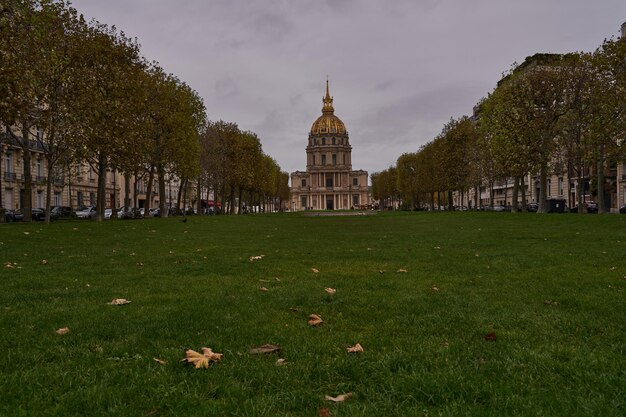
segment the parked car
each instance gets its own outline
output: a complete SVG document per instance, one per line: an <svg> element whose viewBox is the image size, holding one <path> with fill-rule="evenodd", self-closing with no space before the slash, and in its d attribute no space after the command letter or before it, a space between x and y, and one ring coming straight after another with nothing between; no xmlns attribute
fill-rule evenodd
<svg viewBox="0 0 626 417"><path fill-rule="evenodd" d="M528 203L526 207L527 211L527 212L531 212L536 213L538 210L538 203Z"/></svg>
<svg viewBox="0 0 626 417"><path fill-rule="evenodd" d="M495 205L489 209L491 210L489 211L502 212L506 211L506 207L502 205Z"/></svg>
<svg viewBox="0 0 626 417"><path fill-rule="evenodd" d="M72 207L62 206L53 206L50 213L51 219L53 219L68 218L73 217L73 212L71 208Z"/></svg>
<svg viewBox="0 0 626 417"><path fill-rule="evenodd" d="M11 210L7 209L6 211L5 209L5 222L12 222L16 221L15 218L15 214L13 210Z"/></svg>
<svg viewBox="0 0 626 417"><path fill-rule="evenodd" d="M619 212L621 214L626 214L626 205L624 205L620 207Z"/></svg>
<svg viewBox="0 0 626 417"><path fill-rule="evenodd" d="M596 203L592 201L590 201L585 203L586 212L591 214L596 213L598 213L598 208Z"/></svg>
<svg viewBox="0 0 626 417"><path fill-rule="evenodd" d="M104 212L104 219L111 219L113 210L110 208L106 208Z"/></svg>
<svg viewBox="0 0 626 417"><path fill-rule="evenodd" d="M33 208L31 211L31 219L34 220L41 221L45 220L45 212L43 209L39 208ZM13 212L13 220L11 221L23 221L24 217L24 214L23 209L18 209Z"/></svg>
<svg viewBox="0 0 626 417"><path fill-rule="evenodd" d="M76 217L80 219L92 219L96 217L96 208L92 206L90 206L78 211L76 211Z"/></svg>

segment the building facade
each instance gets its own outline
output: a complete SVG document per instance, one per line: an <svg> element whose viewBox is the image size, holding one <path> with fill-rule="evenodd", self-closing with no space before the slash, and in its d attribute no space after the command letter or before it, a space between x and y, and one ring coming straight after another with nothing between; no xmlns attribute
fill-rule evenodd
<svg viewBox="0 0 626 417"><path fill-rule="evenodd" d="M291 210L342 210L362 208L367 206L370 201L368 185L368 173L363 170L352 170L351 149L348 133L344 124L334 113L333 100L329 93L328 80L326 86L326 94L323 100L322 115L316 119L311 128L306 149L307 162L306 171L298 171L291 173Z"/></svg>

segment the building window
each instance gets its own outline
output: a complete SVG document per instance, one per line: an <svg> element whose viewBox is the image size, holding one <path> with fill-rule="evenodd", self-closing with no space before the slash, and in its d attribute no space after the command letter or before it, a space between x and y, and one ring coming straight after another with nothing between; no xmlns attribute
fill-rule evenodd
<svg viewBox="0 0 626 417"><path fill-rule="evenodd" d="M326 143L326 138L322 138L322 145L325 145Z"/></svg>
<svg viewBox="0 0 626 417"><path fill-rule="evenodd" d="M306 186L306 179L302 179L301 182L301 186L304 187Z"/></svg>
<svg viewBox="0 0 626 417"><path fill-rule="evenodd" d="M326 165L326 155L323 155L321 156L322 160L321 164L324 165Z"/></svg>
<svg viewBox="0 0 626 417"><path fill-rule="evenodd" d="M558 182L559 191L559 195L562 196L563 194L563 178L561 177L559 177Z"/></svg>
<svg viewBox="0 0 626 417"><path fill-rule="evenodd" d="M90 204L95 206L96 204L96 200L95 193L91 192L90 191L89 197L90 195Z"/></svg>
<svg viewBox="0 0 626 417"><path fill-rule="evenodd" d="M328 187L332 188L333 186L333 179L332 175L328 175L326 178L326 187Z"/></svg>
<svg viewBox="0 0 626 417"><path fill-rule="evenodd" d="M337 165L337 156L336 154L332 154L332 163L333 165Z"/></svg>
<svg viewBox="0 0 626 417"><path fill-rule="evenodd" d="M301 199L301 207L304 209L308 208L307 207L307 198L306 196L302 196Z"/></svg>
<svg viewBox="0 0 626 417"><path fill-rule="evenodd" d="M343 163L345 166L346 162L346 157L344 153L343 158Z"/></svg>
<svg viewBox="0 0 626 417"><path fill-rule="evenodd" d="M354 177L356 178L353 178L353 186L358 186L358 178Z"/></svg>
<svg viewBox="0 0 626 417"><path fill-rule="evenodd" d="M5 156L5 161L4 168L6 173L11 173L13 172L12 153L6 153Z"/></svg>
<svg viewBox="0 0 626 417"><path fill-rule="evenodd" d="M12 206L12 189L7 189L5 190L4 199L4 203L6 208L11 208Z"/></svg>
<svg viewBox="0 0 626 417"><path fill-rule="evenodd" d="M78 191L77 194L77 205L78 207L82 207L84 202L83 192L82 191Z"/></svg>
<svg viewBox="0 0 626 417"><path fill-rule="evenodd" d="M55 192L53 198L53 205L56 206L61 206L61 193L59 192Z"/></svg>
<svg viewBox="0 0 626 417"><path fill-rule="evenodd" d="M312 165L315 165L316 163L316 155L312 155Z"/></svg>
<svg viewBox="0 0 626 417"><path fill-rule="evenodd" d="M352 203L353 207L357 207L359 204L359 195L353 195L352 199Z"/></svg>
<svg viewBox="0 0 626 417"><path fill-rule="evenodd" d="M37 202L37 208L43 208L44 206L44 195L42 191L38 191L36 200Z"/></svg>
<svg viewBox="0 0 626 417"><path fill-rule="evenodd" d="M335 139L333 136L332 141L332 145L335 145Z"/></svg>
<svg viewBox="0 0 626 417"><path fill-rule="evenodd" d="M551 196L551 181L549 178L547 181L547 188L546 192L547 190L546 196L549 197Z"/></svg>

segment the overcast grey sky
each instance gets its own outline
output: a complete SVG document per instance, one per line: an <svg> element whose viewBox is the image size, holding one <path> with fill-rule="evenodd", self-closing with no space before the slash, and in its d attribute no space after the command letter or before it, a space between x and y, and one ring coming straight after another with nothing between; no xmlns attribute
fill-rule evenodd
<svg viewBox="0 0 626 417"><path fill-rule="evenodd" d="M138 38L146 59L159 61L164 68L186 82L202 96L210 119L236 122L242 129L255 131L259 136L265 152L275 158L284 171L305 170L305 148L310 127L320 113L327 74L336 113L346 124L353 148L353 168L376 172L393 164L401 153L414 151L437 135L449 119L471 114L472 107L492 90L504 71L536 52L593 51L607 38L619 36L619 27L626 19L626 0L274 0L74 0L73 5L88 18L116 26L130 36Z"/></svg>

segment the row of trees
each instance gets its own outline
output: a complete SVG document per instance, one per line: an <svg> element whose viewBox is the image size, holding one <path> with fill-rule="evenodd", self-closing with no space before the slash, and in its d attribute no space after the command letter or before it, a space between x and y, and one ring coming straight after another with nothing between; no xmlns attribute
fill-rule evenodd
<svg viewBox="0 0 626 417"><path fill-rule="evenodd" d="M399 199L408 208L444 202L452 208L452 192L458 192L462 199L470 190L474 191L474 205L478 206L481 187L489 187L492 205L494 183L513 180L512 210L517 212L519 196L525 210L525 181L529 173L537 176L539 184L539 212L546 212L548 176L567 172L569 178L577 178L577 207L583 211L583 182L591 180L597 192L599 212L605 211L605 169L626 159L626 39L607 40L594 53L538 54L528 58L523 64L514 66L499 82L496 88L476 106L473 116L451 120L437 137L414 153L406 153L398 158L396 165L372 176L373 196L388 205Z"/></svg>
<svg viewBox="0 0 626 417"><path fill-rule="evenodd" d="M32 204L31 148L36 147L43 151L47 164L47 180L46 206L49 211L53 173L80 161L87 161L98 175L97 206L101 220L106 205L105 184L107 170L124 172L128 185L130 177L147 178L146 210L148 210L153 188L158 187L160 196L165 196L166 178L177 178L184 187L193 179L199 183L213 175L204 161L214 158L206 148L210 131L216 125L207 121L203 101L193 89L173 75L167 73L155 62L150 62L141 56L139 44L115 28L94 21L86 22L66 0L5 0L0 5L0 119L10 139L22 148L24 171L24 216L29 221ZM237 147L240 139L254 134L238 132L224 147ZM161 215L168 215L165 198L160 198ZM260 144L255 136L257 146L245 148L255 155L260 151ZM124 205L130 205L128 186ZM244 190L253 189L246 182ZM235 183L237 190L243 183Z"/></svg>

